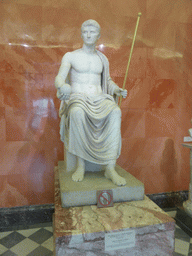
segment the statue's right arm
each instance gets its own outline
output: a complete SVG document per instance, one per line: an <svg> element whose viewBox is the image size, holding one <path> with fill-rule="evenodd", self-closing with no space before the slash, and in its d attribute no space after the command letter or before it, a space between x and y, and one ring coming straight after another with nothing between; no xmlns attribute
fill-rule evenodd
<svg viewBox="0 0 192 256"><path fill-rule="evenodd" d="M62 59L61 65L59 70L58 74L55 79L55 86L57 90L57 97L62 100L65 100L69 98L70 96L71 90L71 86L68 84L66 82L67 77L71 68L71 62L70 58L71 53L69 52L70 53L66 53Z"/></svg>

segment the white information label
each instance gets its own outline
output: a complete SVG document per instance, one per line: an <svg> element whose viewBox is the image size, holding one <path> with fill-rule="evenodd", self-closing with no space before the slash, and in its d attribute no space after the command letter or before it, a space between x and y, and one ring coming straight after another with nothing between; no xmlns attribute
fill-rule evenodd
<svg viewBox="0 0 192 256"><path fill-rule="evenodd" d="M105 251L108 251L122 249L135 247L135 231L133 230L131 231L124 231L118 232L106 233L105 236Z"/></svg>

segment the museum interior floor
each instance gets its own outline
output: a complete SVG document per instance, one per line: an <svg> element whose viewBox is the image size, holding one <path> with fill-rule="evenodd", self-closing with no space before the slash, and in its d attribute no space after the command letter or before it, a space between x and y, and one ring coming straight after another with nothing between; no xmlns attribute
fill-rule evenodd
<svg viewBox="0 0 192 256"><path fill-rule="evenodd" d="M3 232L0 233L0 255L3 256L49 256L53 255L53 232L52 223L46 223L40 224L34 226L30 226L29 229L13 231ZM176 225L175 238L175 251L174 256L183 256L192 255L192 239L182 230ZM172 211L167 213L172 217L174 217L176 212Z"/></svg>

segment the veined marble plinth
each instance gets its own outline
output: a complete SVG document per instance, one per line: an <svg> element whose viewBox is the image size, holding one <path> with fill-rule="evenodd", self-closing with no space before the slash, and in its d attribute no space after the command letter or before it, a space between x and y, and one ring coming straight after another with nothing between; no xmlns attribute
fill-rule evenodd
<svg viewBox="0 0 192 256"><path fill-rule="evenodd" d="M173 255L174 247L174 235L175 223L173 219L171 218L154 203L149 198L145 196L145 200L119 203L115 203L113 207L105 208L98 208L94 205L90 206L63 208L61 205L61 198L59 184L59 176L57 168L55 171L55 201L54 230L55 256L96 256L100 255L106 256L110 255L117 256L165 256ZM128 231L133 235L130 239L131 242L128 248L112 250L105 250L110 248L105 244L111 243L107 235L114 235L119 233L123 234Z"/></svg>
<svg viewBox="0 0 192 256"><path fill-rule="evenodd" d="M113 190L113 202L118 202L136 200L142 200L144 197L144 186L142 182L138 180L133 176L117 165L116 170L119 174L121 176L125 178L127 182L126 186L119 186L115 185L109 180L104 176L104 171L94 172L86 172L85 175L84 180L80 182L73 182L72 177L73 172L66 172L63 166L59 168L59 173L60 189L62 205L64 207L91 205L97 204L96 193L99 190Z"/></svg>

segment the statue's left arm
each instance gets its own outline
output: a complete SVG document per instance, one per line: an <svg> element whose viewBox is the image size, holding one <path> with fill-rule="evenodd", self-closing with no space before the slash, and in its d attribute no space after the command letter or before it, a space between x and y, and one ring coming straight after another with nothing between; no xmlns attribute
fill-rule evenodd
<svg viewBox="0 0 192 256"><path fill-rule="evenodd" d="M107 65L106 70L107 82L108 92L110 95L119 97L122 96L124 98L128 97L127 96L127 90L125 89L121 89L118 85L113 82L110 76L109 71L109 63L107 58L106 57L105 55L106 65Z"/></svg>

